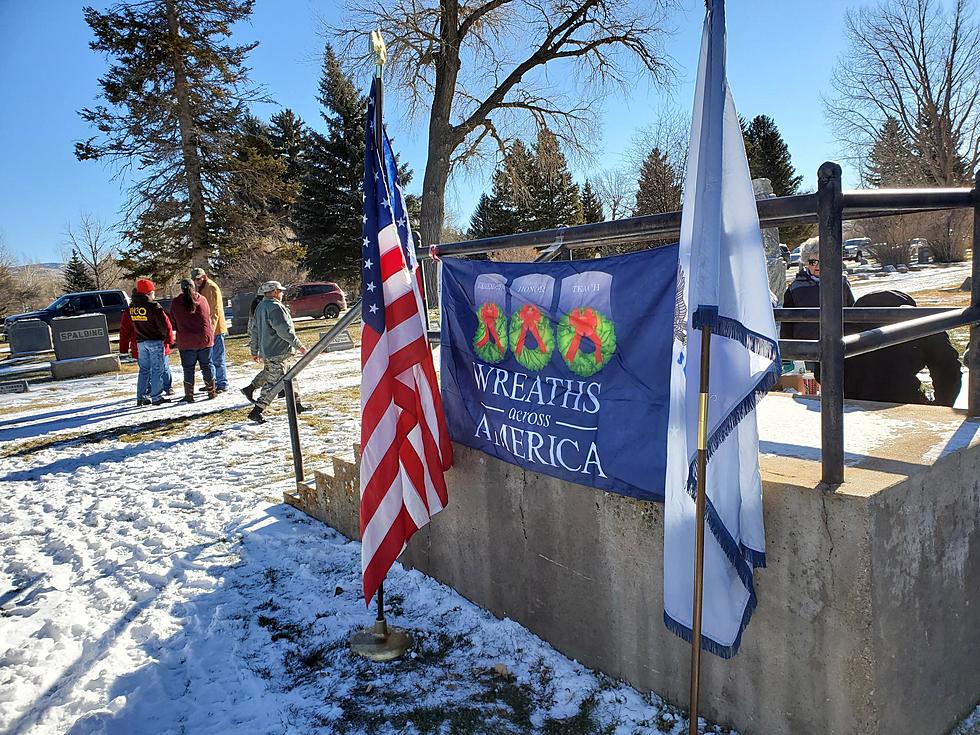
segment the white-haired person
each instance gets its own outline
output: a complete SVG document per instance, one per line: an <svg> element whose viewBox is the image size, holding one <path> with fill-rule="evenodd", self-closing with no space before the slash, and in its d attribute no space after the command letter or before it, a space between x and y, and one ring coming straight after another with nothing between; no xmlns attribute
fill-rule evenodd
<svg viewBox="0 0 980 735"><path fill-rule="evenodd" d="M800 269L784 295L783 306L788 308L799 307L820 307L820 267L819 238L812 237L802 243L801 248ZM819 322L782 322L780 329L780 339L819 340ZM855 299L845 275L842 279L843 299L843 307L854 306ZM815 379L819 382L819 363L807 362L806 367L813 371Z"/></svg>

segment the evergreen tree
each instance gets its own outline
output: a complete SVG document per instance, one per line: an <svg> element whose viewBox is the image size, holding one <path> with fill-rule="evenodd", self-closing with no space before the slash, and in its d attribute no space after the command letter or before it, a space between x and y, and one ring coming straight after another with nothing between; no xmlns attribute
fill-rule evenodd
<svg viewBox="0 0 980 735"><path fill-rule="evenodd" d="M557 137L547 128L540 128L534 150L533 161L528 179L528 193L527 211L529 215L529 230L540 230L583 223L583 209L579 191L568 168L567 161L559 145Z"/></svg>
<svg viewBox="0 0 980 735"><path fill-rule="evenodd" d="M581 197L583 214L583 219L585 223L595 223L605 221L602 203L598 195L593 188L590 182L587 179L582 189Z"/></svg>
<svg viewBox="0 0 980 735"><path fill-rule="evenodd" d="M680 174L673 168L666 155L656 146L644 160L641 166L633 212L633 216L664 213L680 210L682 183Z"/></svg>
<svg viewBox="0 0 980 735"><path fill-rule="evenodd" d="M301 184L305 170L305 147L307 139L307 133L305 123L291 110L287 108L272 116L268 128L268 138L276 156L286 162L284 180L291 184Z"/></svg>
<svg viewBox="0 0 980 735"><path fill-rule="evenodd" d="M367 101L357 90L350 76L344 72L331 46L326 44L318 98L323 109L321 113L327 129L326 134L311 132L306 141L306 169L293 217L298 238L306 247L306 265L314 276L358 281L360 277L360 255L362 216L361 192L363 183L364 135L363 127Z"/></svg>
<svg viewBox="0 0 980 735"><path fill-rule="evenodd" d="M869 153L865 168L864 179L867 185L876 188L907 186L919 182L917 165L911 143L894 117L888 117L882 126Z"/></svg>
<svg viewBox="0 0 980 735"><path fill-rule="evenodd" d="M779 197L796 194L803 179L802 175L797 175L791 161L788 149L771 117L760 115L755 117L743 132L750 171L752 178L766 178L771 181L774 194ZM744 124L744 120L739 121Z"/></svg>
<svg viewBox="0 0 980 735"><path fill-rule="evenodd" d="M139 172L129 194L127 217L133 224L126 232L130 239L120 258L141 274L145 264L153 263L158 276L183 270L190 263L205 265L214 251L212 215L215 205L225 197L229 177L228 162L247 104L260 96L249 85L245 60L257 43L237 46L228 43L232 25L250 17L254 0L147 0L117 3L104 12L85 7L85 20L96 36L89 47L110 57L114 64L99 81L106 104L81 110L80 117L98 130L100 134L74 146L78 160L106 160Z"/></svg>
<svg viewBox="0 0 980 735"><path fill-rule="evenodd" d="M72 250L72 256L65 265L63 273L63 287L65 292L73 292L94 290L95 286L91 275L88 268L82 260L77 250Z"/></svg>
<svg viewBox="0 0 980 735"><path fill-rule="evenodd" d="M297 251L295 244L289 242L291 235L288 219L291 207L299 192L299 182L290 182L288 174L289 158L273 144L272 130L254 116L247 116L236 136L235 150L226 165L230 173L227 196L214 207L214 239L221 254L218 264L225 264L258 251L269 253L274 251L287 260L296 260L302 257L302 251Z"/></svg>

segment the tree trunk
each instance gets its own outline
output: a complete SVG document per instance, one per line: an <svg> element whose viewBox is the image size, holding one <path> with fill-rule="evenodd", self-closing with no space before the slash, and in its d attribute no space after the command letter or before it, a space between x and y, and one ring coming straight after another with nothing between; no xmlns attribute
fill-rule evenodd
<svg viewBox="0 0 980 735"><path fill-rule="evenodd" d="M441 0L440 37L440 50L436 58L436 69L433 99L430 116L427 163L423 180L423 190L420 217L420 232L423 248L440 242L445 213L445 191L450 170L450 157L458 142L458 132L450 122L456 82L460 66L458 40L459 27L458 22L459 5L458 0ZM435 286L436 269L431 261L424 261L427 289L426 300L429 307L438 306L438 290Z"/></svg>
<svg viewBox="0 0 980 735"><path fill-rule="evenodd" d="M189 99L185 65L181 47L181 41L176 4L176 0L166 0L167 21L171 37L174 78L174 90L177 103L178 122L182 153L186 178L190 218L189 225L190 249L191 266L207 267L208 250L206 218L204 204L200 162L194 134L192 113Z"/></svg>

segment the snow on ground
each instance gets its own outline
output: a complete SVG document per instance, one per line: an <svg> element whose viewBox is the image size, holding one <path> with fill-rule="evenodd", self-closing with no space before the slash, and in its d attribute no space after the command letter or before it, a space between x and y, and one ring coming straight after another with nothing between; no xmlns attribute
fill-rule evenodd
<svg viewBox="0 0 980 735"><path fill-rule="evenodd" d="M644 694L572 662L514 622L495 618L435 581L395 565L386 584L391 623L413 630L418 640L413 655L397 664L373 664L352 656L347 647L348 635L374 620L359 596L359 546L280 501L291 470L284 407L274 405L269 423L258 427L245 421L245 399L233 392L188 406L135 408L135 374L36 385L28 394L0 396L0 729L8 734L356 733L476 732L483 733L686 733L685 718L654 694ZM321 356L304 376L303 390L315 410L302 431L307 460L349 451L357 435L357 354L350 351ZM233 369L233 385L245 384L250 368Z"/></svg>
<svg viewBox="0 0 980 735"><path fill-rule="evenodd" d="M921 270L911 271L907 273L885 273L876 266L868 267L858 266L849 277L851 288L856 298L868 293L883 290L899 290L907 293L960 286L971 272L971 262L954 264L938 264L921 266Z"/></svg>

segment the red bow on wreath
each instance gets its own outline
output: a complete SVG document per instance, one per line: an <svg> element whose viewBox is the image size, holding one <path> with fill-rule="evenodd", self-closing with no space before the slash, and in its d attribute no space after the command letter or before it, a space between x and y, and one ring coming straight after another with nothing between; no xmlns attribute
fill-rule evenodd
<svg viewBox="0 0 980 735"><path fill-rule="evenodd" d="M477 348L482 348L488 343L491 335L499 350L503 352L504 348L496 331L496 321L500 315L499 308L496 303L488 302L483 305L479 313L480 318L485 328L485 334L477 343Z"/></svg>
<svg viewBox="0 0 980 735"><path fill-rule="evenodd" d="M523 352L526 335L530 331L537 343L539 352L544 353L548 351L540 334L538 328L538 323L541 317L541 312L533 305L525 304L518 313L518 317L521 323L521 329L515 347L515 353L520 354Z"/></svg>
<svg viewBox="0 0 980 735"><path fill-rule="evenodd" d="M569 324L575 330L575 334L570 343L565 355L568 362L573 362L577 356L582 338L587 337L591 340L595 348L594 356L595 364L599 365L602 361L601 351L602 347L602 341L596 330L599 323L597 314L591 309L587 308L572 309L569 315Z"/></svg>

